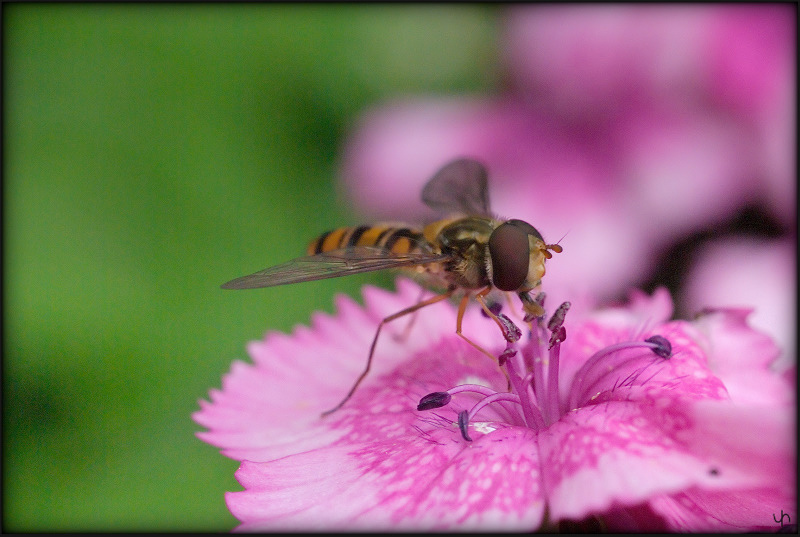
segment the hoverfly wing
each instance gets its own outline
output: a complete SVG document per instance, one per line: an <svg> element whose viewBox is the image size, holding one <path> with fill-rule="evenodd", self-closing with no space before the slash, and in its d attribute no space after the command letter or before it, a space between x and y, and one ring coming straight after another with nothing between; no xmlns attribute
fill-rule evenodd
<svg viewBox="0 0 800 537"><path fill-rule="evenodd" d="M249 275L234 279L222 285L222 289L246 289L259 288L339 277L354 274L430 263L445 260L449 256L442 254L415 252L399 254L382 248L361 246L341 249L298 258L265 269Z"/></svg>
<svg viewBox="0 0 800 537"><path fill-rule="evenodd" d="M460 213L466 215L490 216L487 182L487 169L479 162L472 159L463 158L448 163L435 174L424 187L422 193L422 201L428 206L442 214Z"/></svg>

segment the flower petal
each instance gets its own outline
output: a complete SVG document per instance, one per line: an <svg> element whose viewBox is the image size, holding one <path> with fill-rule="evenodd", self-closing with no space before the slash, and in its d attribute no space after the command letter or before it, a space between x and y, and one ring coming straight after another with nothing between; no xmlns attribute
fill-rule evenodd
<svg viewBox="0 0 800 537"><path fill-rule="evenodd" d="M533 430L482 422L473 423L475 441L467 444L458 433L454 409L446 408L431 412L416 412L414 398L449 384L464 380L501 385L505 382L496 365L456 336L448 336L438 344L358 390L348 405L321 421L313 430L323 433L328 429L327 444L265 463L243 462L236 477L247 490L227 494L230 511L245 523L238 529L252 531L268 529L428 529L462 528L533 529L541 523L544 507ZM313 439L306 438L298 450L310 448ZM457 408L470 400L450 403ZM276 439L282 434L273 428ZM340 436L331 442L331 434Z"/></svg>
<svg viewBox="0 0 800 537"><path fill-rule="evenodd" d="M553 518L581 519L590 514L604 511L615 505L634 505L655 496L676 493L690 489L738 491L759 488L768 488L790 499L794 479L792 433L792 420L788 412L765 414L764 409L738 406L728 401L688 401L673 393L666 393L649 401L605 403L580 409L565 416L539 436L544 478Z"/></svg>
<svg viewBox="0 0 800 537"><path fill-rule="evenodd" d="M773 336L783 352L780 365L786 367L796 362L796 240L770 240L747 238L721 239L705 244L692 263L686 286L679 298L687 313L692 314L710 307L755 308L747 322L753 327ZM749 360L761 357L765 360L771 360L770 352L749 354ZM707 324L709 320L701 319L699 324Z"/></svg>
<svg viewBox="0 0 800 537"><path fill-rule="evenodd" d="M243 463L235 476L247 490L227 494L228 507L236 517L247 522L237 529L249 531L285 529L296 530L348 529L358 530L475 528L505 530L530 530L541 525L544 509L544 498L537 469L539 464L531 447L535 441L530 431L515 428L500 430L483 436L469 445L451 431L440 429L421 437L417 434L394 438L392 443L332 448L299 454L268 463Z"/></svg>
<svg viewBox="0 0 800 537"><path fill-rule="evenodd" d="M773 404L794 406L795 396L794 391L781 376L775 374L771 367L780 356L780 351L773 340L767 335L752 328L748 320L752 310L739 308L727 308L709 311L697 318L693 325L698 334L697 339L703 347L703 351L708 357L709 367L724 383L733 400L743 404L769 405Z"/></svg>
<svg viewBox="0 0 800 537"><path fill-rule="evenodd" d="M674 495L658 497L649 502L653 512L663 517L666 527L661 531L684 532L719 532L748 531L775 532L782 527L781 520L788 526L789 522L796 520L796 503L794 499L778 493L773 489L751 489L736 491L707 491L694 488ZM785 513L788 517L782 518Z"/></svg>

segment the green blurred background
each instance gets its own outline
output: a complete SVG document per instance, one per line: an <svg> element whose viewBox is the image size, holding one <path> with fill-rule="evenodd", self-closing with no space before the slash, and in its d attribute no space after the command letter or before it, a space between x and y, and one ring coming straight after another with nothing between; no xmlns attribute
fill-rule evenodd
<svg viewBox="0 0 800 537"><path fill-rule="evenodd" d="M238 465L195 437L199 428L190 417L235 359L246 358L245 345L269 329L290 330L296 323L306 323L313 310L332 310L333 295L340 290L356 296L364 282L390 283L387 277L368 275L258 291L236 292L219 290L222 282L301 254L310 238L330 227L359 222L336 185L338 163L346 137L365 108L406 94L459 93L490 89L495 82L496 10L483 6L44 4L3 4L4 153L3 524L4 531L155 530L228 530L237 524L224 505L224 491L241 489L232 476Z"/></svg>

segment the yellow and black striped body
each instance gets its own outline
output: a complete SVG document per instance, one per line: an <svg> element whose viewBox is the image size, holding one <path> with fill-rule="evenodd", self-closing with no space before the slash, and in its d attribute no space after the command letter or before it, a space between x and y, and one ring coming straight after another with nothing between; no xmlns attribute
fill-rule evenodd
<svg viewBox="0 0 800 537"><path fill-rule="evenodd" d="M378 224L371 226L345 227L333 230L320 236L309 245L308 254L313 255L355 247L374 247L396 256L419 253L430 254L446 254L446 258L440 262L431 262L415 266L400 268L430 286L471 290L484 288L492 284L488 270L488 240L493 230L501 223L497 220L486 217L471 216L462 218L452 218L435 221L420 229L401 224Z"/></svg>
<svg viewBox="0 0 800 537"><path fill-rule="evenodd" d="M395 254L404 254L414 252L431 252L431 246L424 236L422 230L408 227L401 227L396 224L379 224L372 226L342 227L325 233L310 243L308 253L312 255L350 247L360 246L375 247L383 249Z"/></svg>
<svg viewBox="0 0 800 537"><path fill-rule="evenodd" d="M429 225L422 229L399 223L379 223L374 225L338 228L323 234L309 244L308 253L312 255L353 247L371 247L383 250L393 256L402 256L406 254L441 254L441 246L436 240L436 234ZM425 285L434 288L447 288L453 286L453 276L443 264L438 262L430 262L423 264L397 268Z"/></svg>

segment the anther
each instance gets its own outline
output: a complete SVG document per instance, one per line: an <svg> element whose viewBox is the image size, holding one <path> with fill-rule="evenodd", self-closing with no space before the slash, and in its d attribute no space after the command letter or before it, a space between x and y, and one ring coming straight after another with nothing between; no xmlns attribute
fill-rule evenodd
<svg viewBox="0 0 800 537"><path fill-rule="evenodd" d="M501 328L503 335L507 342L512 343L516 342L520 339L522 334L520 330L508 317L501 313L497 317L501 324Z"/></svg>
<svg viewBox="0 0 800 537"><path fill-rule="evenodd" d="M451 399L451 395L447 392L434 392L422 397L417 407L418 412L442 407L448 405Z"/></svg>
<svg viewBox="0 0 800 537"><path fill-rule="evenodd" d="M468 432L469 418L469 411L464 410L459 413L458 418L458 423L461 434L464 439L469 442L472 442L472 440L469 436Z"/></svg>
<svg viewBox="0 0 800 537"><path fill-rule="evenodd" d="M672 356L672 352L671 343L664 337L660 335L655 335L645 339L645 342L654 344L655 346L650 349L657 355L663 358L668 359Z"/></svg>
<svg viewBox="0 0 800 537"><path fill-rule="evenodd" d="M571 308L571 302L564 302L559 306L553 314L548 322L547 328L552 332L555 332L563 325L567 311Z"/></svg>
<svg viewBox="0 0 800 537"><path fill-rule="evenodd" d="M549 342L548 350L561 343L566 339L566 330L564 326L560 324L552 333Z"/></svg>

